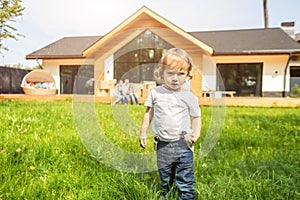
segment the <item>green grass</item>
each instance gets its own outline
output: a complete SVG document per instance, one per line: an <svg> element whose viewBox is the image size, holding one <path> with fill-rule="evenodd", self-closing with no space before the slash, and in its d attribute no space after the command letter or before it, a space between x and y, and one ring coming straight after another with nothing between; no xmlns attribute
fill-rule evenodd
<svg viewBox="0 0 300 200"><path fill-rule="evenodd" d="M150 199L159 199L160 193L159 180L157 172L137 173L120 171L105 164L108 160L102 157L101 153L106 151L107 146L103 145L101 151L84 145L78 133L81 129L76 126L75 120L85 120L84 115L80 118L74 118L73 104L67 101L36 102L8 101L0 101L0 169L1 173L0 184L0 200L15 199L105 199L127 199L131 200ZM207 134L212 115L212 107L201 107L203 118L203 129L201 139L196 145L195 167L197 199L300 199L300 119L300 108L265 108L227 107L225 120L220 138L210 153L205 157L199 157L200 146ZM153 152L151 142L149 138L147 149L143 150L138 146L138 129L144 110L144 106L128 106L128 116L124 115L125 111L116 107L113 115L111 104L95 104L97 123L103 133L100 139L106 138L108 142L127 152L140 153ZM94 145L101 144L95 135L94 140L87 140ZM95 131L86 127L86 131L94 135ZM119 162L123 162L127 158L122 158Z"/></svg>

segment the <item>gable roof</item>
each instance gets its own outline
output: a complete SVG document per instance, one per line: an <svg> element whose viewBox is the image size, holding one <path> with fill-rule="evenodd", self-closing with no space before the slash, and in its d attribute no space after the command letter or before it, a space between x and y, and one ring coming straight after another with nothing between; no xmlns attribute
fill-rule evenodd
<svg viewBox="0 0 300 200"><path fill-rule="evenodd" d="M190 34L203 41L207 44L213 47L214 51L214 55L255 54L278 54L294 52L300 52L300 45L280 28L270 28L266 29L256 29L240 30L218 31L196 32L191 32Z"/></svg>
<svg viewBox="0 0 300 200"><path fill-rule="evenodd" d="M115 28L107 34L100 40L92 46L84 51L82 55L88 56L94 51L101 48L107 41L112 40L117 37L121 33L129 32L129 30L134 30L143 28L145 29L154 28L158 28L169 29L184 38L198 46L201 49L208 54L213 54L213 49L209 46L204 43L200 40L198 40L194 37L172 23L162 17L145 6L141 7L141 8Z"/></svg>
<svg viewBox="0 0 300 200"><path fill-rule="evenodd" d="M92 45L97 41L103 37L101 36L84 36L80 37L65 37L46 46L26 56L26 59L31 59L56 58L84 58L83 55L83 51Z"/></svg>

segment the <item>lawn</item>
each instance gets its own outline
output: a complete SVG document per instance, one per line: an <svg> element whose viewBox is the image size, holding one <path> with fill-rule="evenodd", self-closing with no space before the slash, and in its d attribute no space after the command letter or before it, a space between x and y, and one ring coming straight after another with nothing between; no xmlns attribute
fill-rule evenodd
<svg viewBox="0 0 300 200"><path fill-rule="evenodd" d="M138 129L144 110L143 106L112 106L108 104L96 104L88 105L66 101L37 102L33 101L12 101L2 100L0 104L0 167L1 171L0 188L0 200L27 199L31 200L42 199L111 199L146 200L159 199L160 191L158 175L152 166L153 160L144 160L153 155L151 136L148 141L148 147L143 151L138 144ZM201 139L195 146L195 167L197 199L300 199L300 108L270 108L228 107L221 109L222 113L213 112L219 108L201 107L203 118L203 127Z"/></svg>

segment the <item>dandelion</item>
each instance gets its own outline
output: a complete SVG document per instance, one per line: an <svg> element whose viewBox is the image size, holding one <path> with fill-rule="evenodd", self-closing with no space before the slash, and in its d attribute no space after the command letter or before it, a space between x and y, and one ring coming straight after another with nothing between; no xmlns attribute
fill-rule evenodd
<svg viewBox="0 0 300 200"><path fill-rule="evenodd" d="M82 151L82 155L86 155L86 150L84 148Z"/></svg>
<svg viewBox="0 0 300 200"><path fill-rule="evenodd" d="M202 167L207 168L208 167L206 163L204 163L203 162Z"/></svg>
<svg viewBox="0 0 300 200"><path fill-rule="evenodd" d="M35 167L33 166L28 167L31 169L29 170L35 170Z"/></svg>

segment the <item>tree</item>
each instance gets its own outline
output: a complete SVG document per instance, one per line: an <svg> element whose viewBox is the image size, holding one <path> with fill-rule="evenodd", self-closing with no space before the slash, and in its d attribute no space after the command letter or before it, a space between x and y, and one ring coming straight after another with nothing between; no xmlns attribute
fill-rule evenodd
<svg viewBox="0 0 300 200"><path fill-rule="evenodd" d="M269 27L269 18L268 13L267 0L263 0L263 4L264 14L264 27L267 28Z"/></svg>
<svg viewBox="0 0 300 200"><path fill-rule="evenodd" d="M19 39L17 38L24 35L18 33L16 28L15 28L11 25L12 21L13 23L17 17L22 16L24 8L21 4L23 0L0 0L0 52L1 54L1 50L7 50L9 49L2 44L3 40L6 39L10 38L15 40Z"/></svg>

